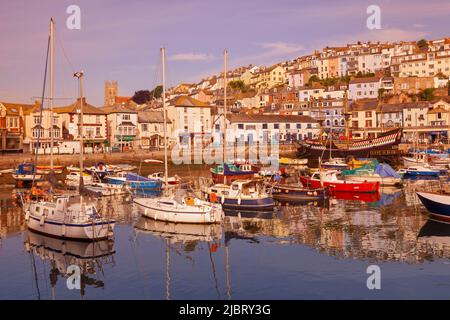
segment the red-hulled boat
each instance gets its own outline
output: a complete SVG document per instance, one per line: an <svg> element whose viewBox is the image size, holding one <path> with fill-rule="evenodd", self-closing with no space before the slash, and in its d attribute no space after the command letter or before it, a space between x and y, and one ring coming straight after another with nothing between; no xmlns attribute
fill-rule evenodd
<svg viewBox="0 0 450 320"><path fill-rule="evenodd" d="M319 171L314 173L311 177L301 176L300 179L301 183L306 187L318 188L323 187L327 187L331 194L338 192L361 193L374 193L378 192L380 183L378 182L362 182L339 180L337 177L337 171Z"/></svg>
<svg viewBox="0 0 450 320"><path fill-rule="evenodd" d="M379 192L373 193L365 193L345 192L338 192L333 196L335 199L342 200L360 201L364 202L371 203L380 201L381 197Z"/></svg>

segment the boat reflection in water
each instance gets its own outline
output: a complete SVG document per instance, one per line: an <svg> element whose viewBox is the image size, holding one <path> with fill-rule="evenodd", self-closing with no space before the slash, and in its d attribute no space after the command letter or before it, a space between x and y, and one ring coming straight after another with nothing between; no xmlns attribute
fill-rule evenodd
<svg viewBox="0 0 450 320"><path fill-rule="evenodd" d="M84 242L60 239L50 237L30 231L26 231L25 236L24 245L26 250L30 255L38 295L38 299L42 299L39 287L39 278L37 274L36 263L35 257L39 258L44 262L50 262L50 268L49 276L52 289L52 299L55 299L55 288L59 277L62 277L64 284L73 273L68 266L78 266L81 272L80 287L80 291L81 297L85 297L86 287L103 288L105 284L98 277L98 273L103 274L105 265L115 265L114 256L115 251L113 241L107 240L92 242Z"/></svg>
<svg viewBox="0 0 450 320"><path fill-rule="evenodd" d="M224 227L226 243L233 239L259 244L269 241L281 244L297 244L309 246L325 254L342 258L413 263L419 263L437 258L450 258L450 226L440 226L432 221L428 221L426 210L421 206L417 199L405 197L403 190L399 189L390 193L382 194L379 202L373 203L366 203L359 201L345 201L332 199L330 209L311 206L293 206L284 207L281 213L271 219L263 219L256 217L249 218L242 216L227 216Z"/></svg>
<svg viewBox="0 0 450 320"><path fill-rule="evenodd" d="M222 237L222 229L220 224L198 224L176 223L171 223L152 219L141 216L134 226L137 231L151 234L155 236L170 239L171 243L175 244L178 243L188 243L193 241L200 242L206 242L219 241Z"/></svg>
<svg viewBox="0 0 450 320"><path fill-rule="evenodd" d="M437 222L432 220L428 220L421 228L418 237L418 244L424 247L424 251L429 253L431 257L432 256L436 256L440 258L450 259L450 225Z"/></svg>
<svg viewBox="0 0 450 320"><path fill-rule="evenodd" d="M216 252L220 244L222 236L222 226L219 224L199 224L177 223L160 221L141 216L134 226L136 237L141 233L149 234L165 240L166 247L165 251L166 273L166 299L171 300L171 276L170 274L171 248L181 246L184 252L190 252L195 251L199 243L206 242L208 246L209 258L211 263L212 271L215 282L215 287L219 297L220 297L218 281L216 274L216 269L212 253ZM177 247L174 251L178 252Z"/></svg>

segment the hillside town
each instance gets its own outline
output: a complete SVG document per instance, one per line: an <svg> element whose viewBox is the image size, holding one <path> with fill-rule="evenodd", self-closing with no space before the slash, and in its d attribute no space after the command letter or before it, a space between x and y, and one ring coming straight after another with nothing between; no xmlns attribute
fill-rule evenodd
<svg viewBox="0 0 450 320"><path fill-rule="evenodd" d="M341 47L326 47L313 53L270 66L252 66L240 67L228 72L226 77L228 86L227 106L230 112L227 117L228 124L242 141L249 142L266 141L275 135L282 144L330 133L336 138L343 134L348 120L348 126L354 139L375 137L382 132L394 127L404 127L404 139L411 140L417 131L420 141L434 142L447 141L450 128L450 99L449 95L450 57L450 38L429 41L386 43L359 42ZM105 106L94 106L84 97L84 124L85 152L125 151L135 149L157 149L163 146L162 131L162 98L156 98L141 104L136 103L131 96L119 96L119 81L105 81ZM1 152L31 152L37 148L44 154L50 146L50 137L54 134L54 147L61 153L79 153L78 130L80 98L69 105L55 107L52 122L48 109L44 109L40 126L40 103L29 104L1 101L0 106ZM206 78L197 83L182 83L170 89L167 94L168 130L171 144L178 142L189 143L198 136L205 141L214 140L215 133L223 130L220 118L223 113L224 99L224 74L218 74ZM345 104L346 90L348 100Z"/></svg>

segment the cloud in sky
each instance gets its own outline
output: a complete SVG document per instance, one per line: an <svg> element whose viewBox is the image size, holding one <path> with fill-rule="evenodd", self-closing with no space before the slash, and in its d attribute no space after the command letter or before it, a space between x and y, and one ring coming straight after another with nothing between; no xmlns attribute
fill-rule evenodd
<svg viewBox="0 0 450 320"><path fill-rule="evenodd" d="M215 57L212 55L207 54L203 53L177 53L179 54L175 54L168 57L168 60L173 61L209 61L214 59Z"/></svg>
<svg viewBox="0 0 450 320"><path fill-rule="evenodd" d="M246 63L260 64L271 63L276 62L273 60L284 59L289 57L292 58L306 49L303 46L299 44L283 42L266 42L262 43L258 43L257 45L260 49L258 53L251 55L242 56L232 60L232 65L248 64Z"/></svg>

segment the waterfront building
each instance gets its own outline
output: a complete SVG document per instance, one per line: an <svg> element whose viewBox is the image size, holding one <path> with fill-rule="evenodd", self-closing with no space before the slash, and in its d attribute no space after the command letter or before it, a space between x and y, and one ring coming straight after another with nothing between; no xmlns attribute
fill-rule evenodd
<svg viewBox="0 0 450 320"><path fill-rule="evenodd" d="M247 114L231 114L227 116L227 141L251 143L267 143L274 139L279 139L280 143L289 142L293 140L301 140L307 138L316 138L320 130L316 120L308 116L289 115ZM213 135L215 141L219 141L223 130L223 122L221 121L215 125Z"/></svg>
<svg viewBox="0 0 450 320"><path fill-rule="evenodd" d="M0 102L0 153L19 153L23 152L23 146L25 134L25 115L38 106L37 103L33 105L28 104L14 103Z"/></svg>
<svg viewBox="0 0 450 320"><path fill-rule="evenodd" d="M173 139L185 144L193 142L193 138L196 136L209 137L211 133L212 120L211 113L211 105L200 101L189 96L180 96L168 102L168 117L173 125L173 130L172 135Z"/></svg>
<svg viewBox="0 0 450 320"><path fill-rule="evenodd" d="M162 111L142 111L138 113L138 130L137 128L139 145L140 149L158 150L164 147L164 116ZM172 137L173 133L172 122L167 118L167 136ZM171 137L168 141L172 140Z"/></svg>
<svg viewBox="0 0 450 320"><path fill-rule="evenodd" d="M51 111L48 109L43 109L41 114L40 106L38 105L25 115L25 133L24 146L29 146L23 149L28 150L33 153L36 149L40 149L39 152L50 154L52 136L53 134L53 143L54 153L58 153L58 147L63 143L63 135L62 116L56 113L53 113L53 119L51 119Z"/></svg>
<svg viewBox="0 0 450 320"><path fill-rule="evenodd" d="M109 145L108 137L110 137L109 129L107 123L107 113L101 109L90 104L83 97L83 134L86 153L104 150L104 147ZM73 152L79 152L80 126L80 111L81 101L79 97L75 102L67 106L54 108L54 112L61 117L63 137L64 141L62 144L64 148L73 148Z"/></svg>
<svg viewBox="0 0 450 320"><path fill-rule="evenodd" d="M135 146L135 142L137 134L138 116L137 117L138 112L129 106L124 104L114 104L114 105L101 108L107 115L107 124L108 140L111 147L122 151L132 150Z"/></svg>

